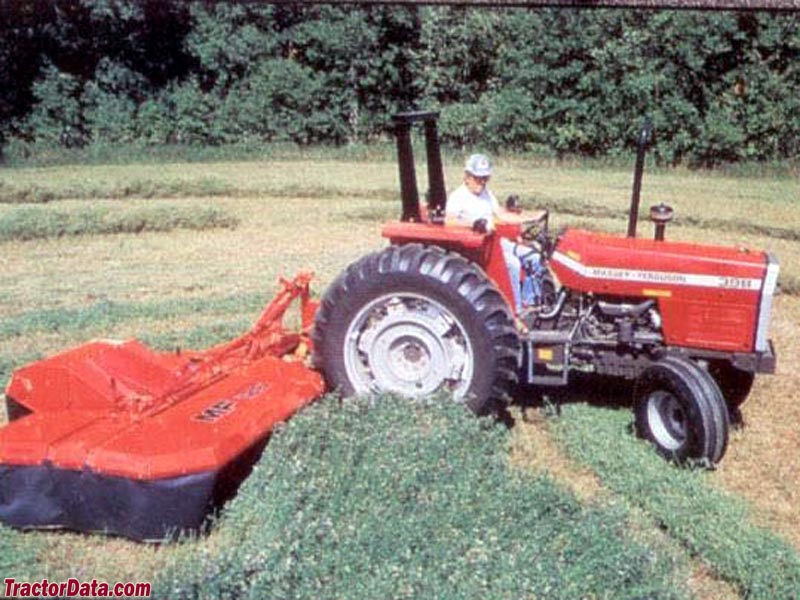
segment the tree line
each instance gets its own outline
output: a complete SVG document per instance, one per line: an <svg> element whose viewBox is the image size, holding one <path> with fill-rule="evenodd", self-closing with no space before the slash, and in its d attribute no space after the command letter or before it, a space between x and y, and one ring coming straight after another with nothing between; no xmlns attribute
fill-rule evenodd
<svg viewBox="0 0 800 600"><path fill-rule="evenodd" d="M656 127L655 154L665 164L715 165L723 162L792 160L800 156L800 18L796 13L472 8L436 6L355 6L193 2L152 0L0 0L0 142L7 152L21 154L39 149L93 145L193 145L256 144L275 141L345 144L385 138L391 113L416 107L441 110L440 130L446 143L502 150L599 157L629 152L644 114L652 114Z"/></svg>

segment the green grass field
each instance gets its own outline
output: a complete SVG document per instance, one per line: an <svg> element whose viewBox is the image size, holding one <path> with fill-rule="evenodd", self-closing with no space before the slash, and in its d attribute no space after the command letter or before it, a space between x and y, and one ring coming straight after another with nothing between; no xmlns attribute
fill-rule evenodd
<svg viewBox="0 0 800 600"><path fill-rule="evenodd" d="M377 597L518 598L800 598L800 488L798 375L793 364L800 352L800 183L791 176L730 176L708 172L658 171L644 174L643 207L663 201L675 207L676 219L666 232L671 239L768 249L780 258L782 271L771 331L780 361L776 376L759 378L744 409L744 427L733 432L728 453L717 471L696 473L670 467L632 437L623 392L601 389L575 395L559 417L547 408L514 409L516 424L510 431L490 427L438 403L424 410L385 398L376 411L327 399L304 412L271 441L258 468L206 536L160 547L66 532L20 532L0 527L0 573L3 577L155 582L155 597L373 598ZM275 289L276 277L312 267L318 295L350 261L383 246L380 224L399 215L396 164L391 160L364 161L350 157L307 160L291 155L267 160L20 168L0 170L0 384L6 382L13 368L96 337L139 338L160 349L207 346L243 332ZM499 199L516 192L527 207L549 208L553 227L570 225L623 233L631 183L630 170L553 164L521 158L504 158L498 162L493 188ZM459 163L445 165L450 187L458 183ZM586 396L602 396L605 402L582 403ZM650 224L640 223L641 235L650 235Z"/></svg>

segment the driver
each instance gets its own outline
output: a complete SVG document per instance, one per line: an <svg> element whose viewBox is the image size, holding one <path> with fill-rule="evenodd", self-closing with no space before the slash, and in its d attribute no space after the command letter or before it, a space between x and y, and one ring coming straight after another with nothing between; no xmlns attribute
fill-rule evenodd
<svg viewBox="0 0 800 600"><path fill-rule="evenodd" d="M493 232L495 222L524 223L529 220L521 215L501 208L497 200L487 186L492 173L492 168L489 158L482 154L473 154L467 159L464 169L464 183L450 194L446 206L445 223L473 227L476 231ZM500 241L512 285L516 315L522 315L523 301L520 286L522 268L531 271L540 263L540 255L531 247L501 237ZM526 303L531 303L531 299L526 298Z"/></svg>

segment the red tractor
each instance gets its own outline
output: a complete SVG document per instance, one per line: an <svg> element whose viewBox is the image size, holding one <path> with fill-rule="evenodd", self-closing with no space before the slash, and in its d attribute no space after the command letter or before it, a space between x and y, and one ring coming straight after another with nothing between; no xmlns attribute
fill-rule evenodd
<svg viewBox="0 0 800 600"><path fill-rule="evenodd" d="M416 112L394 115L403 209L400 221L386 224L382 232L391 245L351 264L325 292L316 315L313 336L315 365L322 371L329 387L347 395L380 392L420 397L444 389L480 415L492 411L521 383L544 388L568 385L571 373L590 373L633 380L633 401L637 434L651 441L662 455L681 462L692 460L715 464L726 450L730 420L750 391L755 373L774 373L775 357L768 331L779 266L775 256L760 251L664 241L664 228L673 215L670 206L654 206L650 212L656 232L653 240L635 237L642 172L651 126L647 124L640 134L627 238L567 227L552 238L548 231L546 210L532 217L529 226L501 224L491 233L444 225L446 194L437 130L437 112ZM514 315L512 285L524 285L525 281L510 281L499 238L525 238L540 247L546 269L524 276L538 278L536 306L527 307L524 315ZM418 122L424 126L429 184L426 207L420 207L411 140L411 127Z"/></svg>

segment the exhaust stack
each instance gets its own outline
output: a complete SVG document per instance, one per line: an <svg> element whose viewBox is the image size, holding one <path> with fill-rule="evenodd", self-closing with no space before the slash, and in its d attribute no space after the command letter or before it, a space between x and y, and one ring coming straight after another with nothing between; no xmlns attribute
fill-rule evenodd
<svg viewBox="0 0 800 600"><path fill-rule="evenodd" d="M645 119L639 135L636 163L634 173L633 187L629 217L627 237L632 238L636 238L636 232L640 199L641 185L644 166L644 162L647 148L651 140L653 125L652 117L649 114Z"/></svg>

